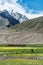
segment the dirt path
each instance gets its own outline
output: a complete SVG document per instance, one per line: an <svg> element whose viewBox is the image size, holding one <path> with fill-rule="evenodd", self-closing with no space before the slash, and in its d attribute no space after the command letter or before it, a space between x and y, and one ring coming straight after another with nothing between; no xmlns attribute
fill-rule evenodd
<svg viewBox="0 0 43 65"><path fill-rule="evenodd" d="M0 56L0 60L4 60L8 59L6 60L11 59L30 59L39 60L43 60L43 57L42 56L38 57L30 56Z"/></svg>

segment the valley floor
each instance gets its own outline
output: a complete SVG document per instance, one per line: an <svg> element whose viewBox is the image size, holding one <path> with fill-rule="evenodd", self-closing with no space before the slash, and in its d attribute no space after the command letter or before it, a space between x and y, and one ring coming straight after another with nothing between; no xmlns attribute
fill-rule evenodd
<svg viewBox="0 0 43 65"><path fill-rule="evenodd" d="M19 44L23 45L26 44L24 45L33 44L43 44L43 33L30 32L25 32L27 31L21 32L8 31L4 32L5 31L1 32L0 33L0 44L15 44L13 45L17 44L15 45L21 45Z"/></svg>
<svg viewBox="0 0 43 65"><path fill-rule="evenodd" d="M27 47L18 47L6 46L0 45L0 65L43 65L43 45L30 45Z"/></svg>
<svg viewBox="0 0 43 65"><path fill-rule="evenodd" d="M21 59L11 59L7 60L4 60L0 61L0 65L43 65L43 60L33 60Z"/></svg>

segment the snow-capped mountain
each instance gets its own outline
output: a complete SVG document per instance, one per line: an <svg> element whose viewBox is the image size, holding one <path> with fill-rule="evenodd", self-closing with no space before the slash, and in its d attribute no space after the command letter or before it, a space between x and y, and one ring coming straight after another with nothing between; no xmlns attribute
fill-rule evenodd
<svg viewBox="0 0 43 65"><path fill-rule="evenodd" d="M20 22L17 20L15 19L17 18L15 18L11 15L10 14L7 10L2 10L4 11L0 11L0 17L1 17L8 20L9 21L9 25L7 25L8 27L12 25L14 25ZM1 21L0 20L0 22L1 22ZM4 21L3 20L3 22L4 22Z"/></svg>
<svg viewBox="0 0 43 65"><path fill-rule="evenodd" d="M17 24L25 21L29 19L24 15L21 14L17 12L13 12L13 10L10 11L12 12L10 12L6 10L2 10L4 11L0 11L0 23L1 21L1 24L3 20L3 24L8 27L12 25L16 25ZM2 24L0 25L4 26ZM5 22L6 20L6 24ZM5 20L5 21L4 22L4 20Z"/></svg>
<svg viewBox="0 0 43 65"><path fill-rule="evenodd" d="M24 15L20 14L21 13L11 11L11 15L15 18L21 23L27 20L29 19Z"/></svg>

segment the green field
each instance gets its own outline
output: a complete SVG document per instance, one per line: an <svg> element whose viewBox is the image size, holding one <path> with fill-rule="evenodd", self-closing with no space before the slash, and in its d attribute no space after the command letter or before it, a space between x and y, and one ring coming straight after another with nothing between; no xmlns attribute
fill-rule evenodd
<svg viewBox="0 0 43 65"><path fill-rule="evenodd" d="M7 52L11 53L9 52L16 54L23 54L36 53L43 53L43 47L0 47L0 52Z"/></svg>
<svg viewBox="0 0 43 65"><path fill-rule="evenodd" d="M14 60L8 59L10 60L4 60L0 61L0 65L43 65L43 61L41 60L33 60L21 59L12 59Z"/></svg>
<svg viewBox="0 0 43 65"><path fill-rule="evenodd" d="M39 56L43 56L43 47L0 47L0 56L6 55L7 56L37 56L35 55Z"/></svg>
<svg viewBox="0 0 43 65"><path fill-rule="evenodd" d="M1 57L5 57L8 56L9 57L10 56L11 57L12 56L12 57L15 56L15 57L19 57L20 56L21 58L26 57L28 58L28 57L32 57L33 58L33 57L36 57L36 59L26 59L26 58L25 59L18 59L18 58L16 59L16 58L11 58L11 59L8 59L6 58L6 60L4 59L4 60L2 60L0 59L0 65L43 65L43 60L39 60L39 59L37 59L37 57L43 57L43 47L40 46L40 47L39 46L36 46L34 47L33 46L31 47L31 46L30 47L12 47L11 46L9 47L9 46L0 46L0 55ZM36 59L37 59L37 60Z"/></svg>

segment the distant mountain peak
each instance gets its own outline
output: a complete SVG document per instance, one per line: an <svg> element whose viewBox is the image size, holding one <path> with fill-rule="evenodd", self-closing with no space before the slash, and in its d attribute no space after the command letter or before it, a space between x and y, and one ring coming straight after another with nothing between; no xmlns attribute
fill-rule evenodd
<svg viewBox="0 0 43 65"><path fill-rule="evenodd" d="M3 25L7 27L13 26L19 23L21 23L29 19L24 15L21 14L17 12L12 11L14 10L9 11L5 9L1 11L0 12L0 25L3 26ZM4 20L5 20L5 21L4 22ZM1 24L1 22L2 22L2 23Z"/></svg>
<svg viewBox="0 0 43 65"><path fill-rule="evenodd" d="M25 21L29 19L24 15L22 15L22 14L17 12L13 12L13 10L11 10L11 15L18 20L19 20L20 23Z"/></svg>
<svg viewBox="0 0 43 65"><path fill-rule="evenodd" d="M6 18L9 22L9 25L8 26L17 24L18 23L19 23L18 19L17 21L16 18L15 18L11 15L10 15L9 11L5 10L4 10L0 12L0 16L4 18L5 20Z"/></svg>
<svg viewBox="0 0 43 65"><path fill-rule="evenodd" d="M1 11L2 13L7 14L6 17L8 15L9 17L8 13L9 14L14 18L20 22L20 23L25 21L29 19L24 15L18 12L14 12L13 10L8 11L5 9Z"/></svg>

